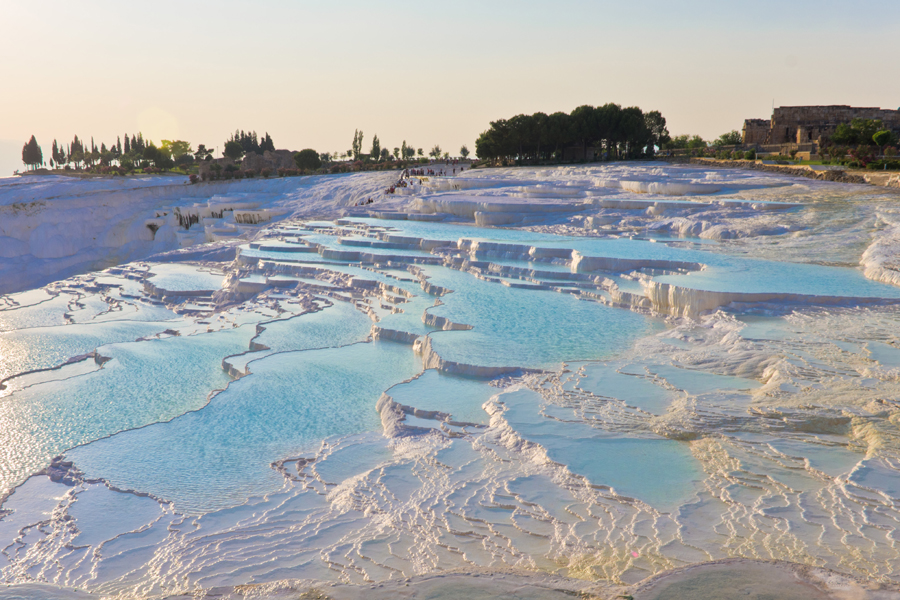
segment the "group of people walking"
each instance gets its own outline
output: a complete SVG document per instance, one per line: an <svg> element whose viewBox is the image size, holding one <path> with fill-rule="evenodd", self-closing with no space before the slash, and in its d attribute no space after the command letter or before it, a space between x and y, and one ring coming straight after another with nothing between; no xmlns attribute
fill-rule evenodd
<svg viewBox="0 0 900 600"><path fill-rule="evenodd" d="M422 177L429 176L440 177L452 175L456 175L457 171L461 174L464 170L464 166L459 166L459 159L454 159L443 164L443 167L439 169L435 168L423 168L413 169L407 168L402 171L398 182L390 186L386 191L387 194L394 194L397 188L403 188L410 187L415 180L411 179L413 177Z"/></svg>

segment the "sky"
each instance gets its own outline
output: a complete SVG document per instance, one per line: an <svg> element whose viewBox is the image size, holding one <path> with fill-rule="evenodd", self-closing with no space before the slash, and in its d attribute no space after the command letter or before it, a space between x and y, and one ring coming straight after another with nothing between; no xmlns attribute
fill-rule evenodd
<svg viewBox="0 0 900 600"><path fill-rule="evenodd" d="M145 2L0 0L0 177L22 168L21 146L34 134L48 159L53 139L69 142L73 136L110 144L118 136L139 131L150 140L180 139L221 149L234 129L270 133L277 148L347 151L357 128L364 132L364 149L377 133L383 147L400 146L402 141L426 151L436 144L455 155L463 143L473 150L476 137L494 120L522 113L567 111L584 104L614 103L661 111L672 134L698 134L709 140L742 125L744 118L768 118L774 106L839 104L900 108L900 87L895 52L900 26L900 3L895 0L805 0L741 2L705 1L458 0L454 2L258 0L254 2L181 0Z"/></svg>

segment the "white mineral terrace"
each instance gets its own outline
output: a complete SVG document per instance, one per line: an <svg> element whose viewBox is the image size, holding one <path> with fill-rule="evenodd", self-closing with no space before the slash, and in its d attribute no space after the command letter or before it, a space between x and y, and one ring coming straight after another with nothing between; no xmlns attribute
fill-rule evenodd
<svg viewBox="0 0 900 600"><path fill-rule="evenodd" d="M784 598L898 598L900 505L900 197L895 190L792 179L755 172L696 169L649 164L470 170L455 177L413 177L386 195L398 172L188 184L177 178L71 180L57 176L0 181L0 518L0 598L315 597L312 587L332 598L572 597L694 598L703 593L739 593L749 585Z"/></svg>

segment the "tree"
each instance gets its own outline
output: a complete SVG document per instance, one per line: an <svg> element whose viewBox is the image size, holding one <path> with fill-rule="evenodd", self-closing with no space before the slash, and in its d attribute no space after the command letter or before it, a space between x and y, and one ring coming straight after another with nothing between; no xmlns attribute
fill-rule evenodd
<svg viewBox="0 0 900 600"><path fill-rule="evenodd" d="M379 139L376 133L373 138L371 150L369 154L372 160L378 160L381 155L381 148Z"/></svg>
<svg viewBox="0 0 900 600"><path fill-rule="evenodd" d="M22 159L24 164L29 166L33 169L39 167L43 162L43 157L41 148L38 144L34 135L32 135L29 141L23 146L22 155Z"/></svg>
<svg viewBox="0 0 900 600"><path fill-rule="evenodd" d="M841 145L833 144L828 149L828 153L834 163L835 162L843 160L847 153L847 148Z"/></svg>
<svg viewBox="0 0 900 600"><path fill-rule="evenodd" d="M147 160L155 163L159 160L162 154L159 148L157 147L151 142L142 152L142 157Z"/></svg>
<svg viewBox="0 0 900 600"><path fill-rule="evenodd" d="M738 130L733 130L719 136L713 143L715 147L741 145L742 141L742 135Z"/></svg>
<svg viewBox="0 0 900 600"><path fill-rule="evenodd" d="M401 150L399 147L395 147L393 150L392 154L395 160L398 159L399 159Z"/></svg>
<svg viewBox="0 0 900 600"><path fill-rule="evenodd" d="M462 145L460 149L460 154L464 159L468 157L470 153L466 145Z"/></svg>
<svg viewBox="0 0 900 600"><path fill-rule="evenodd" d="M126 154L130 154L131 150L130 138L129 137L126 132L125 137L123 153Z"/></svg>
<svg viewBox="0 0 900 600"><path fill-rule="evenodd" d="M830 136L833 143L846 145L871 144L873 140L873 135L884 128L881 120L875 119L875 120L855 118L849 123L842 123L837 126L834 133Z"/></svg>
<svg viewBox="0 0 900 600"><path fill-rule="evenodd" d="M406 144L405 139L402 144L400 152L401 156L404 160L408 160L415 156L415 150L413 147Z"/></svg>
<svg viewBox="0 0 900 600"><path fill-rule="evenodd" d="M683 149L687 148L687 144L689 139L689 135L683 134L685 135L680 135L670 138L669 142L665 144L664 149Z"/></svg>
<svg viewBox="0 0 900 600"><path fill-rule="evenodd" d="M877 146L882 149L893 141L893 133L889 130L880 130L873 134L872 139Z"/></svg>
<svg viewBox="0 0 900 600"><path fill-rule="evenodd" d="M234 140L230 140L224 145L223 155L234 160L238 159L244 154L244 150L239 141Z"/></svg>
<svg viewBox="0 0 900 600"><path fill-rule="evenodd" d="M160 150L175 159L177 159L186 154L192 153L191 145L188 141L174 140L161 140Z"/></svg>
<svg viewBox="0 0 900 600"><path fill-rule="evenodd" d="M64 153L61 153L58 147L57 141L55 138L53 141L51 153L51 159L58 167L64 162L63 159Z"/></svg>
<svg viewBox="0 0 900 600"><path fill-rule="evenodd" d="M645 123L651 134L651 147L663 148L670 139L669 132L666 125L666 120L659 111L651 111L645 114Z"/></svg>
<svg viewBox="0 0 900 600"><path fill-rule="evenodd" d="M546 140L548 149L552 144L553 150L551 156L555 155L559 158L562 149L568 144L571 137L571 118L567 113L561 112L555 112L548 116L546 124ZM478 154L480 158L483 156Z"/></svg>
<svg viewBox="0 0 900 600"><path fill-rule="evenodd" d="M436 159L440 158L441 154L442 154L442 150L439 145L435 145L429 153L429 156L435 157L433 158Z"/></svg>
<svg viewBox="0 0 900 600"><path fill-rule="evenodd" d="M362 152L363 132L359 130L355 130L354 135L351 152L354 160L359 160L360 156Z"/></svg>
<svg viewBox="0 0 900 600"><path fill-rule="evenodd" d="M586 156L587 145L597 139L604 136L595 134L600 134L599 128L594 126L597 124L596 116L594 107L589 105L583 105L573 110L570 116L572 127L578 142ZM605 109L601 108L599 113L603 113Z"/></svg>
<svg viewBox="0 0 900 600"><path fill-rule="evenodd" d="M259 147L261 152L269 151L274 152L275 150L274 142L268 133L266 132L264 137L260 140Z"/></svg>
<svg viewBox="0 0 900 600"><path fill-rule="evenodd" d="M83 162L84 156L84 152L81 150L70 150L69 156L71 160L75 165L77 170L79 163Z"/></svg>
<svg viewBox="0 0 900 600"><path fill-rule="evenodd" d="M262 154L263 150L261 148L257 135L255 131L244 132L243 130L235 130L234 134L232 135L226 140L226 144L229 142L237 142L241 147L242 151L242 155L253 153Z"/></svg>
<svg viewBox="0 0 900 600"><path fill-rule="evenodd" d="M424 157L424 153L422 148L418 148L416 151L417 155L420 157Z"/></svg>
<svg viewBox="0 0 900 600"><path fill-rule="evenodd" d="M592 159L595 152L601 149L608 159L616 159L623 155L632 158L653 154L655 149L671 142L665 119L658 111L644 112L637 106L623 108L614 102L600 106L584 105L575 108L571 113L557 112L550 115L540 112L529 115L517 115L509 119L499 119L490 123L490 127L476 139L475 151L479 158L539 162L544 160L561 159L567 147L577 146L583 159Z"/></svg>
<svg viewBox="0 0 900 600"><path fill-rule="evenodd" d="M319 169L322 165L318 152L313 149L305 149L294 154L294 160L299 170L308 171L313 171Z"/></svg>
<svg viewBox="0 0 900 600"><path fill-rule="evenodd" d="M387 149L386 147L381 149L380 157L382 161L382 162L389 161L391 158L391 154L388 148Z"/></svg>
<svg viewBox="0 0 900 600"><path fill-rule="evenodd" d="M77 135L75 135L73 140L70 146L69 153L73 155L77 153L79 154L83 154L84 150L83 144L79 139Z"/></svg>
<svg viewBox="0 0 900 600"><path fill-rule="evenodd" d="M207 149L204 144L199 144L196 152L194 152L194 156L197 161L203 160L206 161L212 159L212 150Z"/></svg>
<svg viewBox="0 0 900 600"><path fill-rule="evenodd" d="M699 135L694 135L687 140L686 147L690 149L695 149L706 148L708 145L706 141L702 139Z"/></svg>

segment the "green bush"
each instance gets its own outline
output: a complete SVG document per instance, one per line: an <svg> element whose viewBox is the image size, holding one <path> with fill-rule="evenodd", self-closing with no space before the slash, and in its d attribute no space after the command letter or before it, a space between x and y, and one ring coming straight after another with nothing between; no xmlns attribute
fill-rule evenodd
<svg viewBox="0 0 900 600"><path fill-rule="evenodd" d="M294 160L297 168L303 171L314 171L320 168L322 163L319 155L317 151L313 149L304 149L294 155Z"/></svg>
<svg viewBox="0 0 900 600"><path fill-rule="evenodd" d="M878 159L880 160L873 161L867 164L865 168L872 170L885 170L885 168L888 170L900 170L900 160L896 160L884 159L885 160Z"/></svg>

